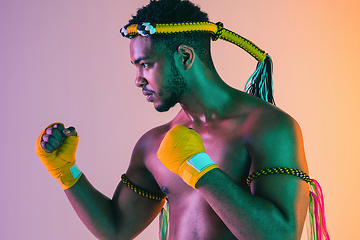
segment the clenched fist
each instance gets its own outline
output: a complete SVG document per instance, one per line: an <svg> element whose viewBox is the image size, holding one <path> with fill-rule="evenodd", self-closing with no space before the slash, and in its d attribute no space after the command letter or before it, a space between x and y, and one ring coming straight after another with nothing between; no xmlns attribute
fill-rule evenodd
<svg viewBox="0 0 360 240"><path fill-rule="evenodd" d="M63 189L67 189L73 186L78 180L82 174L75 164L75 155L79 139L74 127L65 128L62 123L53 123L43 130L40 134L36 141L35 147L35 151L38 156L43 164L54 178L56 178L61 185Z"/></svg>
<svg viewBox="0 0 360 240"><path fill-rule="evenodd" d="M193 130L181 125L176 125L169 131L167 133L163 139L158 150L157 155L159 159L168 169L181 177L187 184L196 189L196 184L201 177L206 173L218 167L207 154L200 135Z"/></svg>

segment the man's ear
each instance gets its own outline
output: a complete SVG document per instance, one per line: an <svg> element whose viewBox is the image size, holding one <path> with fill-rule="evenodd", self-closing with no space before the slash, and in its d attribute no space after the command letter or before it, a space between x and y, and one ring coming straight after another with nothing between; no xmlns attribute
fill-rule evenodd
<svg viewBox="0 0 360 240"><path fill-rule="evenodd" d="M191 68L194 62L195 58L195 53L194 49L190 46L184 44L180 44L182 45L179 45L177 53L180 55L181 63L183 67L184 70L187 70Z"/></svg>

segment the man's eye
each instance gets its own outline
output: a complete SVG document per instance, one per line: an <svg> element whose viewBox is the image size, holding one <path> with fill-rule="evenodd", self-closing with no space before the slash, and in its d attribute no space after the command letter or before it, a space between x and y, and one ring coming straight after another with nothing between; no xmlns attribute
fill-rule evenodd
<svg viewBox="0 0 360 240"><path fill-rule="evenodd" d="M144 68L145 68L149 67L149 63L143 63L140 65Z"/></svg>

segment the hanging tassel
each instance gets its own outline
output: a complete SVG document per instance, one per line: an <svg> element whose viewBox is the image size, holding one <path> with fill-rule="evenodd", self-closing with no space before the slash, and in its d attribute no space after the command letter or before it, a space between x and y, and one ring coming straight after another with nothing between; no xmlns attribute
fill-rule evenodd
<svg viewBox="0 0 360 240"><path fill-rule="evenodd" d="M168 230L169 226L169 208L167 198L165 202L165 203L160 213L159 222L159 239L162 240L167 240L168 238L168 234L169 234Z"/></svg>
<svg viewBox="0 0 360 240"><path fill-rule="evenodd" d="M270 103L275 105L275 102L273 97L273 93L272 86L273 88L272 80L273 66L272 61L269 55L267 53L264 61L260 62L258 62L257 67L255 71L250 77L247 82L245 86L245 92L246 92L253 95L258 97Z"/></svg>
<svg viewBox="0 0 360 240"><path fill-rule="evenodd" d="M319 183L314 179L311 179L310 186L310 193L309 210L310 230L311 228L310 235L311 233L310 239L313 240L330 240L330 239L326 226L325 216L324 201L323 197L322 190Z"/></svg>

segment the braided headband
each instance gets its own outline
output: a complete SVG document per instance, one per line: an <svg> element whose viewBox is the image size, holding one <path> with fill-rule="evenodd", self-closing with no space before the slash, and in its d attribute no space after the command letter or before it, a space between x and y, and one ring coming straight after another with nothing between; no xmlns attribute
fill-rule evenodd
<svg viewBox="0 0 360 240"><path fill-rule="evenodd" d="M211 22L191 22L181 23L159 24L153 25L147 22L143 22L145 23L139 24L127 25L120 29L122 36L130 38L139 35L143 36L147 36L155 34L167 34L189 32L205 32L213 34L212 40L215 41L221 39L231 42L242 48L260 62L264 61L266 57L266 53L250 41L235 33L223 28L223 24L219 22L215 24Z"/></svg>
<svg viewBox="0 0 360 240"><path fill-rule="evenodd" d="M254 57L258 62L256 70L249 78L245 86L245 91L248 93L256 96L275 105L272 92L272 62L270 56L252 42L237 34L224 28L223 23L219 22L215 24L211 22L191 22L179 23L157 24L152 24L148 22L144 22L140 24L127 24L119 30L123 37L131 38L139 35L142 36L148 36L156 34L168 34L185 33L198 32L211 33L213 42L220 39L230 42L240 47Z"/></svg>

